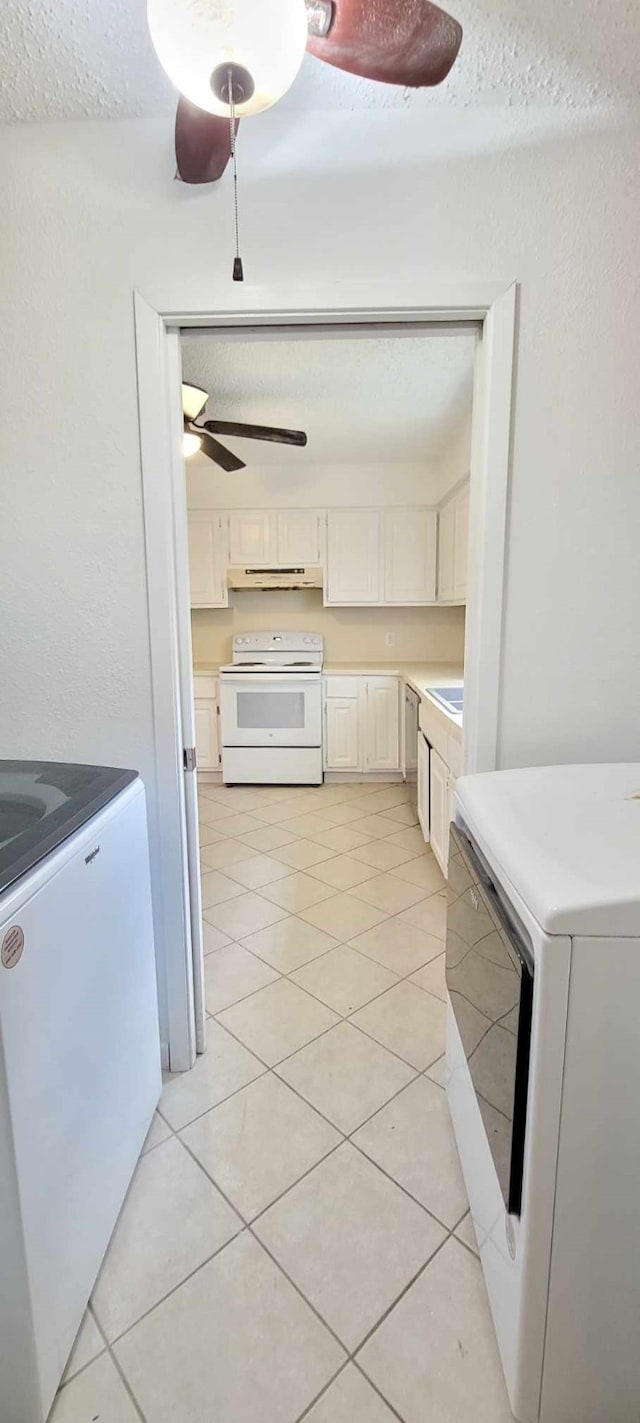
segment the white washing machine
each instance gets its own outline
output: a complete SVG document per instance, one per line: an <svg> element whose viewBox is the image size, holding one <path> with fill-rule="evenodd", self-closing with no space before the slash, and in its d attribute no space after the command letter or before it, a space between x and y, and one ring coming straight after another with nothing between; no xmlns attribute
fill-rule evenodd
<svg viewBox="0 0 640 1423"><path fill-rule="evenodd" d="M0 761L0 1415L4 1423L42 1423L48 1414L160 1095L161 1075L144 788L135 772L65 764Z"/></svg>
<svg viewBox="0 0 640 1423"><path fill-rule="evenodd" d="M640 764L543 767L459 778L449 860L446 968L448 989L447 1092L511 1405L518 1423L637 1423L640 1416L640 832Z"/></svg>

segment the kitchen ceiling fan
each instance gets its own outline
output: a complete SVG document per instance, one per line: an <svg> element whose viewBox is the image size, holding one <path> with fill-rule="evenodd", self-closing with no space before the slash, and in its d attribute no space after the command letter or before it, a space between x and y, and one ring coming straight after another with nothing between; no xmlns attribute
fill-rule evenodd
<svg viewBox="0 0 640 1423"><path fill-rule="evenodd" d="M451 15L429 0L197 0L148 0L149 29L159 60L181 94L177 112L175 138L178 177L190 184L217 182L234 152L239 119L270 107L288 90L300 69L305 50L330 65L369 80L409 88L435 87L446 78L457 56L462 38L462 27Z"/></svg>
<svg viewBox="0 0 640 1423"><path fill-rule="evenodd" d="M246 468L246 464L229 450L215 436L219 434L303 447L308 443L305 432L239 422L210 419L198 425L197 421L207 403L210 393L187 383L182 383L182 390L184 430L184 452L186 459L200 451L226 472L235 472Z"/></svg>

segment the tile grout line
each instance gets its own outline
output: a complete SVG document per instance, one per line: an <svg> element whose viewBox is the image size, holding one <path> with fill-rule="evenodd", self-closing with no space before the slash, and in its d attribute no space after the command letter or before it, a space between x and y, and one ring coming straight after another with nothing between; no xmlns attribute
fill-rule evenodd
<svg viewBox="0 0 640 1423"><path fill-rule="evenodd" d="M384 1044L377 1044L411 1069L414 1075L412 1079L407 1083L403 1084L395 1093L378 1107L362 1122L352 1129L352 1133L346 1134L332 1122L310 1102L299 1093L298 1093L294 1087L284 1079L280 1077L277 1068L292 1057L298 1052L303 1050L308 1044L303 1044L303 1048L299 1048L275 1064L271 1065L264 1062L257 1053L254 1053L252 1049L247 1049L247 1045L242 1043L240 1039L236 1039L246 1050L250 1051L257 1061L266 1070L258 1075L253 1081L258 1081L260 1077L270 1073L291 1090L293 1091L306 1106L324 1120L333 1130L338 1132L340 1139L334 1146L314 1163L289 1187L266 1206L263 1211L259 1212L257 1216L253 1217L251 1221L246 1221L238 1207L234 1204L220 1187L213 1177L211 1177L206 1169L198 1159L193 1154L187 1144L180 1135L180 1132L185 1130L190 1125L192 1121L198 1120L210 1110L213 1110L223 1102L228 1100L246 1087L251 1086L250 1082L237 1089L227 1097L222 1099L220 1103L216 1103L204 1113L198 1114L197 1118L192 1118L190 1122L186 1123L180 1128L176 1129L171 1124L163 1115L158 1107L158 1115L166 1127L171 1136L176 1137L187 1152L191 1156L195 1163L203 1172L211 1182L214 1187L227 1202L240 1222L240 1227L229 1240L225 1241L208 1259L200 1263L196 1269L191 1272L170 1291L158 1301L126 1330L113 1341L114 1345L132 1329L136 1327L138 1323L174 1293L194 1275L214 1258L223 1250L243 1233L244 1230L248 1231L256 1241L261 1249L271 1258L275 1266L279 1271L288 1281L291 1286L322 1323L324 1327L332 1334L342 1351L344 1351L346 1347L341 1339L335 1333L331 1327L311 1302L306 1297L302 1291L289 1276L280 1263L271 1253L271 1252L253 1231L253 1224L260 1219L262 1215L274 1205L296 1185L319 1166L325 1160L336 1151L347 1141L354 1146L366 1160L370 1160L364 1152L351 1141L352 1135L364 1126L380 1111L398 1096L419 1077L422 1074L420 1069L416 1069L412 1063L408 1063L392 1050L387 1048ZM431 1255L414 1277L409 1282L384 1313L361 1342L358 1344L357 1349L350 1353L347 1350L347 1357L341 1367L317 1397L307 1407L301 1417L306 1416L317 1400L322 1395L348 1364L350 1359L355 1362L355 1353L363 1348L368 1339L390 1311L399 1301L403 1295L412 1285L422 1272L426 1268L442 1246L457 1227L452 1230L448 1230L437 1218L432 1216L432 1214L422 1203L418 1201L398 1182L392 1177L376 1162L372 1161L372 1165L388 1178L391 1183L404 1192L410 1199L435 1220L443 1229L447 1230L447 1234L439 1247ZM120 1366L113 1352L112 1344L105 1339L105 1348L111 1357L118 1372L122 1379L125 1386L140 1417L144 1420L144 1416L140 1407L131 1389L127 1379ZM272 965L267 965L278 975L272 982L277 982L279 978L286 978L296 986L301 992L307 992L308 996L316 1001L321 1003L332 1011L331 1006L324 1003L324 1000L317 998L315 994L307 990L297 983L291 978L291 974L297 971L296 969L289 970L289 973L284 974L274 969ZM376 999L383 996L399 983L408 980L412 974L407 974L400 976L396 976L396 982L367 1002L377 1001ZM309 1043L317 1040L317 1037L323 1036L333 1028L340 1024L334 1023L321 1034L316 1037L309 1040ZM100 1337L104 1339L103 1333L97 1317L91 1308L91 1313L94 1318L100 1334ZM364 1036L370 1037L372 1041L377 1042L371 1035L360 1029L358 1025L354 1024L349 1024L359 1031L363 1031ZM338 1014L339 1020L345 1022L349 1022L349 1015ZM370 1380L366 1380L383 1399L384 1397ZM246 1001L247 997L254 996L252 993L234 1001L239 1002ZM229 1032L231 1037L236 1037L224 1024L220 1024L223 1028L223 1030ZM259 955L254 954L253 957L264 964L267 961L260 959ZM154 1150L164 1143L157 1143L156 1146L149 1148L149 1152ZM315 957L321 958L334 950L330 949L321 955ZM363 1377L368 1378L360 1366L356 1364ZM466 1215L468 1211L465 1211L458 1222L458 1226ZM400 1416L393 1407L392 1410L394 1415L400 1419ZM367 955L361 954L361 957L371 962ZM386 915L387 919L395 918L395 915ZM252 892L248 887L244 886L245 892ZM337 893L346 892L337 889L333 893ZM353 1012L359 1012L359 1007L353 1010ZM373 792L377 787L373 787L369 789ZM219 1009L220 1014L227 1010ZM343 945L338 944L337 946L346 946L346 940ZM84 1369L78 1370L78 1374L84 1371ZM334 896L328 895L327 900ZM273 903L273 901L266 900L266 902ZM427 898L431 896L427 895L422 898ZM232 941L232 943L238 943L239 941ZM251 949L245 951L252 953ZM259 992L262 990L256 990L253 992ZM438 1058L434 1058L434 1062L438 1060ZM464 1245L464 1241L458 1242ZM284 874L283 879L288 877ZM244 944L240 946L247 948ZM315 962L313 959L308 962ZM428 993L428 989L423 991ZM430 995L429 996L436 997L436 995ZM361 952L356 949L355 952ZM412 970L413 973L418 970ZM234 1006L232 1003L229 1007ZM77 1373L73 1377L77 1377ZM433 957L438 957L438 954ZM430 962L430 959L425 962ZM214 1021L216 1019L214 1014ZM83 1367L90 1367L88 1365ZM353 947L353 945L348 946Z"/></svg>
<svg viewBox="0 0 640 1423"><path fill-rule="evenodd" d="M346 1141L350 1141L350 1137L370 1120L375 1115L399 1095L421 1075L419 1070L414 1067L413 1064L406 1064L414 1072L414 1076L409 1083L404 1084L396 1093L379 1107L375 1109L373 1113L356 1127L352 1129L352 1133L348 1135L344 1133L322 1113L297 1092L295 1088L285 1081L285 1079L281 1078L275 1069L284 1062L288 1060L290 1056L295 1056L297 1052L303 1049L297 1049L294 1053L288 1055L288 1057L281 1060L281 1063L275 1064L271 1066L267 1064L255 1053L251 1053L261 1065L265 1068L265 1072L259 1074L253 1081L257 1081L262 1076L271 1073L281 1082L296 1094L304 1104L324 1120L335 1131L337 1131L341 1139L326 1153L306 1171L289 1187L279 1196L274 1199L269 1205L249 1222L245 1220L238 1208L226 1195L215 1180L211 1177L206 1169L199 1160L195 1157L186 1143L182 1139L180 1135L180 1131L184 1131L192 1122L185 1123L183 1127L176 1130L171 1124L163 1115L159 1108L156 1109L159 1117L167 1128L167 1129L171 1136L176 1137L189 1155L191 1155L194 1162L204 1173L211 1182L214 1187L220 1194L230 1207L241 1223L240 1227L229 1240L226 1241L204 1261L199 1264L194 1271L191 1272L170 1291L153 1305L150 1310L144 1312L135 1322L119 1335L113 1341L109 1341L104 1334L97 1315L91 1303L86 1307L94 1322L100 1337L103 1342L103 1347L97 1355L85 1365L74 1373L72 1378L67 1381L71 1383L81 1374L94 1362L106 1352L110 1357L118 1374L119 1375L137 1413L142 1420L142 1423L145 1423L145 1416L138 1402L126 1376L114 1352L113 1346L119 1342L127 1334L133 1329L136 1328L139 1323L163 1303L168 1298L179 1289L191 1278L207 1265L213 1259L224 1250L227 1246L240 1237L244 1230L249 1232L262 1250L271 1258L275 1266L279 1271L288 1281L291 1286L317 1317L322 1324L333 1336L341 1349L344 1351L346 1347L343 1342L334 1332L330 1325L328 1325L326 1321L312 1303L306 1297L302 1291L289 1276L280 1263L271 1253L271 1252L259 1238L255 1234L252 1228L254 1222L260 1219L262 1215L274 1205L296 1185L307 1175L311 1173L319 1165L342 1146ZM358 1351L363 1347L370 1335L378 1326L386 1316L386 1315L395 1305L406 1291L422 1272L434 1257L434 1256L446 1241L443 1241L436 1251L435 1250L418 1273L409 1283L385 1313L380 1318L372 1330L358 1346ZM349 1361L351 1360L355 1361L353 1354L347 1353L347 1357L341 1367L321 1392L304 1411L301 1418L307 1415L311 1407L313 1407L318 1398L322 1396L330 1385L348 1365ZM287 978L296 985L301 991L306 992L304 988L291 979L290 974L298 970L291 970L286 974L281 974L278 970L272 969L277 974L277 978L271 981L277 982L279 978ZM246 1087L250 1086L252 1082L250 1082L237 1089L227 1097L222 1099L221 1103L217 1103L211 1108L206 1110L215 1110L215 1107L228 1100ZM379 1167L378 1162L371 1162L378 1169L382 1171L382 1174L387 1175L389 1180L398 1188L404 1191L405 1188L398 1182L394 1181L383 1168ZM163 1142L158 1142L144 1153L146 1155L157 1149L157 1147L164 1144ZM319 1002L323 1003L323 1006L330 1007L330 1005L324 1004L324 1000L318 999L316 997L313 993L309 992L308 996ZM371 1381L367 1379L367 1381L379 1395L382 1399L384 1397L379 1391L375 1384L371 1384ZM380 788L379 786L367 787L367 793L373 793ZM410 977L410 975L406 975L397 977L397 982L404 981ZM384 1051L389 1051L393 1057L399 1056L391 1050L387 1048L382 1044L377 1045L384 1047ZM368 1000L369 1002L374 1001L378 997L384 996L384 993L390 991L390 988L388 988L379 995L375 995L374 1000ZM416 1202L416 1204L420 1205L427 1215L431 1215L427 1208L423 1206L421 1202ZM252 993L234 1001L237 1002L245 1001L246 997L254 996ZM340 1014L339 1017L341 1021L349 1021L347 1016ZM259 958L259 956L254 954L253 957L264 964L266 961ZM325 1032L331 1031L333 1027L338 1026L338 1024L336 1023L331 1025ZM207 1114L207 1112L201 1114L197 1117L192 1119L192 1121L201 1119L200 1117ZM467 1212L466 1210L458 1223L458 1226L466 1216ZM347 891L335 889L334 893L350 892L347 889ZM395 1407L391 1409L396 1417L400 1418L400 1415L396 1413ZM249 887L243 886L246 892L253 892ZM366 1379L367 1377L356 1363L356 1366L363 1375ZM415 1200L410 1193L405 1191L411 1200ZM223 1024L218 1025L222 1026L224 1031L229 1031ZM367 960L368 956L361 954L362 958ZM245 1047L246 1050L253 1051L250 1049L246 1049L246 1044L241 1044L241 1046ZM331 895L326 896L327 900L334 896ZM323 952L323 954L316 957L320 958L326 955ZM393 915L387 915L386 918L393 918ZM343 945L339 944L336 946L346 946L346 940ZM329 953L334 949L330 949L324 952ZM356 1024L351 1024L358 1030L359 1030ZM365 1152L360 1152L367 1159ZM231 1038L235 1036L233 1033L230 1033ZM311 1042L318 1039L310 1039L309 1041ZM286 878L289 876L285 875L281 878ZM238 943L239 941L232 941L232 943ZM399 1058L400 1062L406 1060ZM226 1011L225 1009L221 1009L220 1012ZM356 1013L359 1009L352 1010ZM317 1036L323 1036L326 1034L324 1033ZM267 902L271 903L275 902L267 900ZM464 1241L458 1242L464 1245ZM393 984L390 987L394 987L397 985ZM240 883L242 882L234 881L234 883ZM255 990L256 993L262 990ZM365 1033L364 1036L371 1036ZM304 1044L303 1047L305 1047L309 1044ZM229 878L234 878L231 874ZM252 952L249 948L247 952ZM355 1142L350 1144L355 1146ZM442 1224L439 1220L437 1224ZM325 883L322 881L318 880L318 882ZM231 839L236 837L227 837ZM292 872L301 872L295 870ZM233 898L239 896L231 896ZM266 899L266 895L262 897ZM312 962L315 960L311 960L308 962ZM269 967L274 968L270 964ZM241 1042L237 1038L236 1041ZM376 1039L372 1039L373 1041L377 1041ZM165 1138L166 1142L169 1138ZM357 1146L356 1149L361 1150ZM453 1228L457 1230L457 1226ZM62 1386L66 1388L66 1384ZM385 1398L385 1403L388 1403ZM217 867L210 867L213 869ZM423 991L428 992L428 990L424 990ZM469 1251L473 1254L475 1252ZM430 896L426 895L425 898ZM231 1004L230 1007L235 1005ZM447 1234L453 1233L452 1231ZM294 914L292 917L296 917ZM245 947L243 944L241 947ZM371 962L370 958L368 961ZM348 946L353 947L353 945Z"/></svg>
<svg viewBox="0 0 640 1423"><path fill-rule="evenodd" d="M146 1417L136 1397L132 1387L127 1377L109 1343L107 1343L107 1351L118 1374L141 1420L141 1423L147 1423Z"/></svg>
<svg viewBox="0 0 640 1423"><path fill-rule="evenodd" d="M292 1084L280 1076L274 1068L267 1068L267 1071L237 1089L227 1097L176 1130L163 1118L169 1128L210 1181L225 1198L234 1211L241 1217L245 1226L250 1227L292 1190L311 1172L344 1144L349 1144L406 1196L423 1210L436 1224L449 1233L460 1224L450 1227L372 1157L370 1157L352 1137L424 1075L413 1068L414 1076L400 1087L352 1129L350 1133L345 1132ZM272 1075L287 1088L309 1109L340 1135L341 1139L255 1215L250 1220L246 1220L239 1208L225 1192L216 1179L184 1140L182 1134L189 1127L254 1084L266 1075ZM432 1082L433 1086L444 1092L438 1083ZM464 1219L468 1206L459 1220Z"/></svg>
<svg viewBox="0 0 640 1423"><path fill-rule="evenodd" d="M172 1135L176 1137L188 1154L242 1222L241 1228L228 1240L192 1271L180 1282L159 1300L126 1330L113 1341L114 1344L127 1334L184 1284L236 1239L246 1230L251 1234L261 1248L265 1250L274 1264L281 1272L304 1301L313 1311L321 1322L332 1334L342 1349L346 1348L344 1343L301 1289L289 1275L280 1262L261 1238L255 1233L254 1226L271 1208L277 1204L299 1184L305 1177L309 1175L320 1165L347 1143L351 1145L399 1190L405 1195L446 1232L444 1238L423 1264L418 1272L408 1283L392 1303L349 1357L355 1361L354 1354L360 1349L382 1321L431 1261L458 1227L468 1212L468 1206L454 1227L448 1227L426 1207L412 1195L407 1189L376 1162L367 1157L364 1152L332 1123L326 1118L322 1118L338 1132L341 1138L333 1147L315 1162L294 1181L252 1218L247 1220L238 1206L225 1192L177 1131L170 1127ZM389 1101L393 1100L412 1083L406 1083ZM388 1104L388 1101L370 1115L374 1116ZM371 1117L359 1125L363 1127ZM309 1105L304 1098L300 1098L305 1104ZM353 1130L360 1130L360 1126ZM464 1245L463 1241L457 1242ZM413 1080L417 1080L418 1074ZM317 1114L323 1116L322 1112Z"/></svg>

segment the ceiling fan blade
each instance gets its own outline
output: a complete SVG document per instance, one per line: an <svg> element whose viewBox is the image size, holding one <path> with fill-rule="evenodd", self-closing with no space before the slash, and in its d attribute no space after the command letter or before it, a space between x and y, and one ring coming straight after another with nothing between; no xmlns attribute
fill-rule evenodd
<svg viewBox="0 0 640 1423"><path fill-rule="evenodd" d="M175 130L175 146L178 175L186 183L197 184L213 182L221 177L230 159L230 128L228 120L202 110L183 97L178 102ZM240 120L236 120L236 134Z"/></svg>
<svg viewBox="0 0 640 1423"><path fill-rule="evenodd" d="M207 430L229 436L238 436L246 438L286 444L301 447L307 446L307 436L303 431L291 430L273 427L268 427L246 423L206 420L203 424Z"/></svg>
<svg viewBox="0 0 640 1423"><path fill-rule="evenodd" d="M454 18L429 0L334 0L331 24L325 37L310 33L306 48L311 54L340 69L371 80L409 87L424 87L437 85L445 79L457 56L462 38L462 27Z"/></svg>
<svg viewBox="0 0 640 1423"><path fill-rule="evenodd" d="M227 472L236 472L247 467L246 464L212 436L204 426L185 420L185 429L198 436L201 441L201 452Z"/></svg>

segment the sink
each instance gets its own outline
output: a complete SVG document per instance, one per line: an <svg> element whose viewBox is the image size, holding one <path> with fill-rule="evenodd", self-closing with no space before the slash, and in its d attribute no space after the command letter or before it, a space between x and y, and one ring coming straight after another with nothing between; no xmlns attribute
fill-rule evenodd
<svg viewBox="0 0 640 1423"><path fill-rule="evenodd" d="M432 687L428 688L429 695L439 702L448 713L456 715L462 715L463 709L463 701L464 689L462 686L458 687Z"/></svg>

